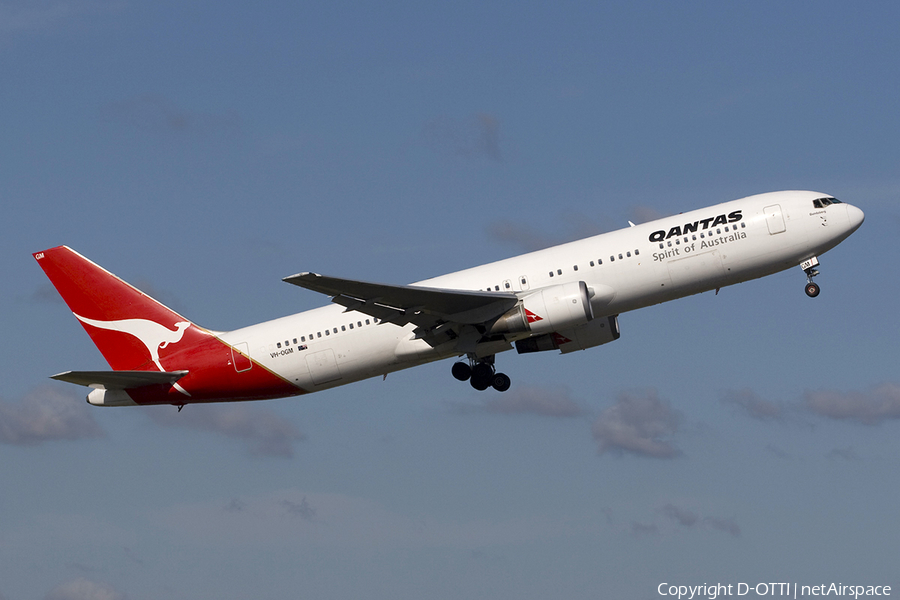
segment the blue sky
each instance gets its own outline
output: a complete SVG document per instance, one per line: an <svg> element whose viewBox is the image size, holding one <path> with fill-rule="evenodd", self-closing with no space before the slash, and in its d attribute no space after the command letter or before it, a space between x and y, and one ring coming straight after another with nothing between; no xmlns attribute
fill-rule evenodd
<svg viewBox="0 0 900 600"><path fill-rule="evenodd" d="M0 1L0 174L3 338L0 366L0 598L7 600L314 598L655 598L659 585L780 581L900 586L897 457L900 452L896 231L900 223L900 47L896 3L458 3L441 8L415 3L239 3L106 0ZM622 316L620 341L571 356L502 354L498 359L515 386L506 395L478 393L450 378L448 361L310 396L242 405L99 409L84 404L84 389L47 379L59 371L101 369L106 365L30 256L32 252L65 243L207 328L226 330L322 305L327 299L283 283L280 278L304 270L392 283L415 281L659 216L779 189L815 189L860 206L868 217L860 231L822 258L819 298L806 298L800 269Z"/></svg>

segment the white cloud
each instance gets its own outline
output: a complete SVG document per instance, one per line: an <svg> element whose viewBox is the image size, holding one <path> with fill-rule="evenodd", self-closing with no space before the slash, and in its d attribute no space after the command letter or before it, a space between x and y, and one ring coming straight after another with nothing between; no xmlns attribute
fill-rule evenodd
<svg viewBox="0 0 900 600"><path fill-rule="evenodd" d="M581 416L585 414L585 409L572 399L567 388L549 389L548 388L520 386L500 395L493 395L485 397L480 404L471 404L453 403L453 411L460 413L488 413L509 415L526 414L565 418Z"/></svg>
<svg viewBox="0 0 900 600"><path fill-rule="evenodd" d="M729 518L705 517L703 522L714 529L726 533L735 537L739 537L741 533L741 529L734 520Z"/></svg>
<svg viewBox="0 0 900 600"><path fill-rule="evenodd" d="M304 440L305 436L292 422L261 406L249 404L231 405L205 404L189 404L180 412L171 406L151 407L144 409L149 417L159 425L181 427L210 432L246 442L249 453L253 456L266 456L291 458L294 452L293 443Z"/></svg>
<svg viewBox="0 0 900 600"><path fill-rule="evenodd" d="M510 221L498 221L488 225L488 233L490 237L498 241L511 244L518 247L527 252L543 249L554 245L561 242L556 239L548 237L535 229L527 225Z"/></svg>
<svg viewBox="0 0 900 600"><path fill-rule="evenodd" d="M486 157L497 162L503 161L500 146L500 126L499 121L495 116L484 113L479 113L463 121L445 117L436 118L429 121L423 126L422 135L426 143L438 152L467 158Z"/></svg>
<svg viewBox="0 0 900 600"><path fill-rule="evenodd" d="M73 581L59 585L52 590L45 596L45 600L124 600L126 595L107 584L95 582L82 578Z"/></svg>
<svg viewBox="0 0 900 600"><path fill-rule="evenodd" d="M853 462L861 460L859 456L852 447L848 447L844 448L835 448L828 452L827 457L830 460L841 460Z"/></svg>
<svg viewBox="0 0 900 600"><path fill-rule="evenodd" d="M711 516L702 517L698 514L690 510L669 503L660 509L660 513L680 526L686 529L701 529L705 528L726 533L734 537L740 536L741 531L734 519Z"/></svg>
<svg viewBox="0 0 900 600"><path fill-rule="evenodd" d="M546 219L540 223L540 227L536 228L526 223L504 220L492 222L487 227L487 233L494 240L515 246L524 251L529 252L597 235L624 225L625 223L614 224L608 223L609 219L604 218L599 222L595 221L594 217L578 212L567 211L559 215L559 219L563 224L561 231L549 236L547 232L548 224Z"/></svg>
<svg viewBox="0 0 900 600"><path fill-rule="evenodd" d="M90 407L82 397L63 393L53 387L41 386L25 396L23 400L13 403L0 399L0 442L15 445L34 445L49 441L104 437L105 433L93 418Z"/></svg>
<svg viewBox="0 0 900 600"><path fill-rule="evenodd" d="M673 458L681 453L669 439L676 433L681 418L679 413L670 408L667 402L660 400L655 389L642 393L620 393L617 403L603 411L593 425L592 430L593 436L598 443L599 453L614 452L626 452L642 456L658 458Z"/></svg>
<svg viewBox="0 0 900 600"><path fill-rule="evenodd" d="M742 413L755 419L766 421L781 420L785 414L785 406L781 403L774 402L760 398L756 393L748 388L744 388L739 390L729 390L725 391L720 394L720 400L723 404L730 405L738 409Z"/></svg>
<svg viewBox="0 0 900 600"><path fill-rule="evenodd" d="M850 420L869 425L877 424L887 420L900 418L900 385L893 383L886 383L868 392L842 392L830 390L806 391L805 396L805 406L814 413L837 420Z"/></svg>
<svg viewBox="0 0 900 600"><path fill-rule="evenodd" d="M284 490L265 495L174 506L155 511L149 518L160 528L184 539L184 543L221 547L295 547L298 543L335 548L381 551L398 548L479 548L573 535L582 535L585 528L568 519L535 514L519 514L498 520L482 519L456 520L429 516L404 514L372 500L341 494Z"/></svg>
<svg viewBox="0 0 900 600"><path fill-rule="evenodd" d="M84 15L88 16L99 13L118 9L122 4L117 0L8 0L0 4L0 32L9 33L23 31L36 31L48 29L67 22Z"/></svg>
<svg viewBox="0 0 900 600"><path fill-rule="evenodd" d="M696 514L691 511L676 506L671 504L666 504L661 510L662 514L674 520L683 526L689 527L694 525L698 522L699 518Z"/></svg>
<svg viewBox="0 0 900 600"><path fill-rule="evenodd" d="M104 108L105 113L114 120L124 123L145 131L166 133L211 135L216 134L230 136L239 134L241 130L241 120L237 114L215 114L190 111L178 106L167 98L154 94L145 94L108 105Z"/></svg>
<svg viewBox="0 0 900 600"><path fill-rule="evenodd" d="M633 220L636 224L640 224L662 218L666 216L656 209L654 208L641 205L639 205L632 207L630 214Z"/></svg>
<svg viewBox="0 0 900 600"><path fill-rule="evenodd" d="M660 535L660 532L658 526L654 524L647 524L634 521L631 524L631 532L635 537L654 536L654 537Z"/></svg>

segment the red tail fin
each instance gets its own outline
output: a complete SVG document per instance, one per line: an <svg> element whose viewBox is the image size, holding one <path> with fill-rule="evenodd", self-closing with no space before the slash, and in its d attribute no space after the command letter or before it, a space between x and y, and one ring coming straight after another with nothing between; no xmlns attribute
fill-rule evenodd
<svg viewBox="0 0 900 600"><path fill-rule="evenodd" d="M114 370L164 370L165 356L207 337L205 332L181 316L68 247L61 246L46 251L35 253L34 257L85 329L107 361Z"/></svg>

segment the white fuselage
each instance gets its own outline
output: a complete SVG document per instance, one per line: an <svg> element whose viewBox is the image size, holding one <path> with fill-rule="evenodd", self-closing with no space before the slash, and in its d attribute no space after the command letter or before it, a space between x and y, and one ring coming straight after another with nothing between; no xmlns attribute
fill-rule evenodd
<svg viewBox="0 0 900 600"><path fill-rule="evenodd" d="M829 196L813 192L798 191L763 194L720 204L418 282L413 286L520 293L567 282L584 281L592 292L591 305L595 318L609 316L768 275L795 266L836 246L862 223L862 211L843 202L816 209L813 200ZM414 325L379 324L371 316L332 305L217 335L228 344L247 350L254 361L298 388L298 393L320 390L461 354L455 346L433 348L413 335ZM509 341L478 349L478 354L486 355L512 348Z"/></svg>

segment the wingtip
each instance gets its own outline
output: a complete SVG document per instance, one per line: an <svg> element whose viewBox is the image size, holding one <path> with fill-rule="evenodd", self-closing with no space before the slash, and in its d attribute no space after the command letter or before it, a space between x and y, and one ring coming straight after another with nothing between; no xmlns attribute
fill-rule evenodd
<svg viewBox="0 0 900 600"><path fill-rule="evenodd" d="M321 277L318 274L310 272L302 272L283 278L282 281L290 283L294 283L296 281L305 279L310 277Z"/></svg>

